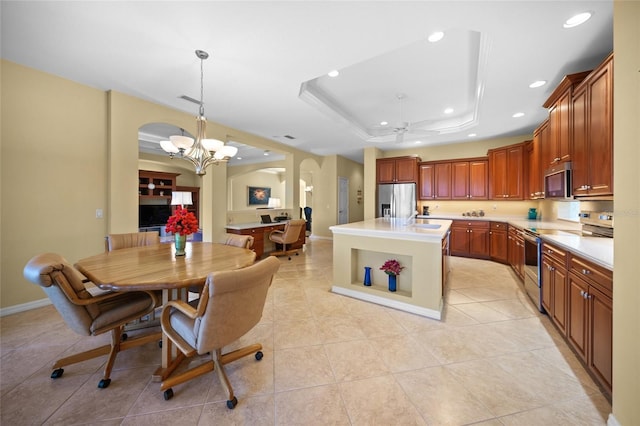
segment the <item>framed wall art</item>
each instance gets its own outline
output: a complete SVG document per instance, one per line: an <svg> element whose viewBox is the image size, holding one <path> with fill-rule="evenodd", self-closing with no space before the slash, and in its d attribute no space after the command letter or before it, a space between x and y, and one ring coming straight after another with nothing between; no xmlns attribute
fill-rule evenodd
<svg viewBox="0 0 640 426"><path fill-rule="evenodd" d="M260 187L248 186L248 204L251 205L268 206L268 201L271 195L271 187Z"/></svg>

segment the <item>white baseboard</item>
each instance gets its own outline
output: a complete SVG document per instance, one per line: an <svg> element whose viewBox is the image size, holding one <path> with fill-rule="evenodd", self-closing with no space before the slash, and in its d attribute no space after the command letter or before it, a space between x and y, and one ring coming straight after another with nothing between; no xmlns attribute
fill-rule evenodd
<svg viewBox="0 0 640 426"><path fill-rule="evenodd" d="M6 308L0 308L0 317L2 317L13 314L30 310L38 308L45 306L52 304L51 303L50 299L47 298L39 300L18 305L11 306Z"/></svg>
<svg viewBox="0 0 640 426"><path fill-rule="evenodd" d="M318 235L311 234L308 238L314 240L333 240L333 238L331 237L318 236Z"/></svg>
<svg viewBox="0 0 640 426"><path fill-rule="evenodd" d="M614 413L610 413L608 417L607 424L607 426L621 426L621 425L617 420L613 414Z"/></svg>

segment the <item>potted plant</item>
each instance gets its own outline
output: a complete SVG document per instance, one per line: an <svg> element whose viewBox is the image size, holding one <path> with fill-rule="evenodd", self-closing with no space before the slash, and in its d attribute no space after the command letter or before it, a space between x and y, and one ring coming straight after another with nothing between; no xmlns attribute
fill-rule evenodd
<svg viewBox="0 0 640 426"><path fill-rule="evenodd" d="M165 227L165 231L173 233L175 238L175 242L176 256L181 256L185 255L186 239L187 235L194 233L198 231L198 222L194 214L181 206L177 206L175 210L174 214L170 216Z"/></svg>
<svg viewBox="0 0 640 426"><path fill-rule="evenodd" d="M385 262L379 269L384 271L388 276L388 288L390 292L395 292L397 288L397 275L399 275L402 269L406 268L400 265L398 261L394 259L390 259Z"/></svg>

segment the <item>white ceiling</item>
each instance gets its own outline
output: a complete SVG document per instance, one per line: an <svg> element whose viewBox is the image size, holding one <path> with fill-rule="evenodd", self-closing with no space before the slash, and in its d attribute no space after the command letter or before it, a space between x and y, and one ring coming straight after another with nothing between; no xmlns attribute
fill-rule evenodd
<svg viewBox="0 0 640 426"><path fill-rule="evenodd" d="M467 142L472 132L477 140L530 133L547 115L542 105L565 74L592 69L612 50L612 1L358 1L282 1L117 2L1 1L1 55L5 59L104 90L114 90L197 115L197 105L179 98L183 95L200 99L200 61L193 52L198 48L211 54L204 64L204 102L207 119L319 155L337 154L362 162L362 148L374 145L382 150L414 147L418 139L422 145ZM572 29L562 28L564 20L583 10L595 13L587 23ZM147 136L141 136L141 149L153 148L163 133L147 127ZM264 159L263 150L241 146L240 155L246 163ZM392 128L405 121L410 127L399 144ZM445 31L445 38L436 44L425 40L434 31ZM548 80L548 85L532 90L527 85L536 80ZM327 77L326 73L337 68L342 73L334 79ZM455 109L450 115L442 112L447 106ZM520 118L511 117L516 111L526 114ZM391 123L380 127L381 119Z"/></svg>

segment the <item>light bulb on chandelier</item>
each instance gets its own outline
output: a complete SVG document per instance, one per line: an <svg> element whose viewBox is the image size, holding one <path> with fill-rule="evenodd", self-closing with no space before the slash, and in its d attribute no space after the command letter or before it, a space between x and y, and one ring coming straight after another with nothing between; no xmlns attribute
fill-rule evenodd
<svg viewBox="0 0 640 426"><path fill-rule="evenodd" d="M200 68L201 72L200 91L200 100L199 113L196 118L197 122L197 128L196 139L183 135L176 135L170 136L170 141L161 141L160 144L163 150L167 152L172 159L177 154L183 159L190 161L194 165L196 174L201 176L206 174L206 168L211 164L217 164L221 162L226 162L237 154L238 148L226 144L220 140L206 138L206 119L204 115L203 86L203 61L209 57L207 52L200 50L195 50L196 55L201 61Z"/></svg>

